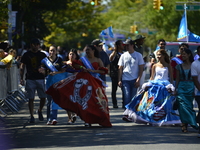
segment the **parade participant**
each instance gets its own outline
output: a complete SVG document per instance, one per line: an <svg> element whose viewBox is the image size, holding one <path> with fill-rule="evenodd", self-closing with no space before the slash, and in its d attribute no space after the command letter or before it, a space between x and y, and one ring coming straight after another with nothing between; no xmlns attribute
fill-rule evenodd
<svg viewBox="0 0 200 150"><path fill-rule="evenodd" d="M172 100L175 98L171 94L175 89L172 84L172 70L170 64L169 56L168 55L164 49L162 49L157 51L157 55L158 63L153 66L152 71L151 77L149 82L143 84L142 90L138 92L137 96L134 97L131 102L127 105L126 104L126 109L124 113L123 120L131 122L141 123L161 126L162 125L179 124L181 123L178 116L172 108Z"/></svg>
<svg viewBox="0 0 200 150"><path fill-rule="evenodd" d="M23 79L25 66L27 71L26 76L26 82L25 89L27 93L27 97L29 100L29 104L28 104L31 117L30 119L30 123L34 123L35 122L34 113L34 107L35 91L37 90L38 95L40 99L40 105L38 111L38 116L40 121L43 121L44 119L42 114L42 110L45 104L46 97L45 90L45 76L41 73L40 73L38 69L41 67L41 60L46 57L46 55L40 51L39 52L40 42L38 39L32 39L31 42L31 50L26 52L22 57L21 59L20 74L21 79L20 81L21 85L24 85L25 84Z"/></svg>
<svg viewBox="0 0 200 150"><path fill-rule="evenodd" d="M65 63L66 64L69 66L71 66L71 69L73 69L72 62L75 60L79 60L79 56L76 49L71 49L68 54L67 60L68 59ZM67 110L68 116L68 124L72 124L73 123L76 121L76 114L72 112L68 111ZM68 70L69 72L68 73L68 77L74 74L76 72L74 71L75 72L70 72L70 70Z"/></svg>
<svg viewBox="0 0 200 150"><path fill-rule="evenodd" d="M99 57L103 63L104 67L108 68L109 70L110 64L109 57L107 53L102 49L104 48L102 48L104 44L101 40L97 39L96 39L92 41L91 45L94 45L95 47L99 52ZM100 74L100 78L105 82L106 82L106 78L105 74Z"/></svg>
<svg viewBox="0 0 200 150"><path fill-rule="evenodd" d="M179 114L182 124L182 132L187 132L187 127L189 123L193 128L198 129L198 126L196 122L196 113L193 109L193 102L194 96L193 98L194 90L194 82L192 81L191 72L191 65L194 60L193 57L191 50L184 48L183 47L181 54L183 63L176 66L176 89L177 95L176 99L178 103L178 108Z"/></svg>
<svg viewBox="0 0 200 150"><path fill-rule="evenodd" d="M115 42L115 47L109 58L110 62L111 62L110 65L110 75L112 83L112 89L111 94L112 98L113 108L118 108L117 102L116 93L118 86L118 66L119 68L118 63L119 59L123 52L124 48L124 46L122 40L119 40Z"/></svg>
<svg viewBox="0 0 200 150"><path fill-rule="evenodd" d="M197 92L195 94L195 99L198 105L198 113L196 119L196 120L200 127L200 67L199 68L200 64L200 58L199 58L193 62L191 66L191 74L195 85L197 89ZM200 57L200 48L197 49L197 53ZM198 138L200 138L200 129L199 127L199 131Z"/></svg>
<svg viewBox="0 0 200 150"><path fill-rule="evenodd" d="M151 75L151 70L153 65L158 62L156 55L157 51L157 50L161 49L165 49L165 50L167 53L170 59L170 61L173 56L172 52L164 47L166 47L166 41L164 39L160 39L159 41L158 39L157 46L156 50L152 53L150 55L150 64L151 62L150 69L150 77Z"/></svg>
<svg viewBox="0 0 200 150"><path fill-rule="evenodd" d="M177 56L172 58L171 61L172 70L173 74L173 79L175 82L176 78L176 71L175 67L179 64L183 63L182 60L182 50L185 48L189 48L189 45L187 43L183 43L179 45L179 49L178 52L179 50L179 55L177 55Z"/></svg>
<svg viewBox="0 0 200 150"><path fill-rule="evenodd" d="M136 94L137 93L137 89L140 85L140 80L143 72L144 66L144 61L141 54L140 53L135 51L134 48L134 41L130 39L127 39L125 43L126 44L125 47L127 51L128 52L123 53L120 58L118 63L119 67L118 84L118 86L122 88L123 100L123 107L128 104L131 100Z"/></svg>
<svg viewBox="0 0 200 150"><path fill-rule="evenodd" d="M103 65L102 60L98 57L99 51L92 45L86 46L86 56L81 58L79 61L73 61L73 67L77 68L82 69L82 72L79 72L61 81L54 84L47 90L47 94L51 95L56 103L61 107L65 109L73 112L77 114L81 119L85 121L85 123L92 124L97 123L104 127L111 127L108 106L108 100L106 96L104 91L105 85L103 81L99 77L99 73L104 75L108 71Z"/></svg>
<svg viewBox="0 0 200 150"><path fill-rule="evenodd" d="M42 63L44 68L40 68L39 70L40 72L49 75L46 78L46 89L47 89L53 84L67 77L67 73L63 73L59 75L59 78L57 75L53 76L52 75L53 72L57 72L62 70L63 65L62 60L63 62L62 58L58 57L57 55L57 51L55 46L50 46L49 49L49 56L42 60ZM60 109L54 102L51 96L47 94L47 125L56 125L57 123L57 117L58 109Z"/></svg>
<svg viewBox="0 0 200 150"><path fill-rule="evenodd" d="M143 45L146 37L145 37L142 35L138 35L136 36L134 42L135 40L135 51L136 51L142 54L143 57L144 48L143 50Z"/></svg>

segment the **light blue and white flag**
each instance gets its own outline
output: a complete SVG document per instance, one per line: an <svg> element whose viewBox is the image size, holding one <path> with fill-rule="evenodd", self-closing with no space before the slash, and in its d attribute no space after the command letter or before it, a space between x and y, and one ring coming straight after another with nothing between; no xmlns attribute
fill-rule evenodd
<svg viewBox="0 0 200 150"><path fill-rule="evenodd" d="M184 15L183 13L181 21L180 23L178 35L177 40L180 41L183 39L187 39L186 38L188 35L187 24L186 15L184 11Z"/></svg>
<svg viewBox="0 0 200 150"><path fill-rule="evenodd" d="M106 29L101 31L100 35L105 36L103 35L107 35L111 37L112 38L114 38L113 29L112 31L112 26L111 26Z"/></svg>
<svg viewBox="0 0 200 150"><path fill-rule="evenodd" d="M189 34L189 42L200 42L200 36L195 34L191 32Z"/></svg>
<svg viewBox="0 0 200 150"><path fill-rule="evenodd" d="M183 14L179 28L179 30L177 40L179 41L183 41L181 42L189 40L187 41L189 42L200 42L200 36L193 33L188 30L186 26L187 26L187 22L185 14L185 11L184 14ZM187 38L189 39L186 39Z"/></svg>

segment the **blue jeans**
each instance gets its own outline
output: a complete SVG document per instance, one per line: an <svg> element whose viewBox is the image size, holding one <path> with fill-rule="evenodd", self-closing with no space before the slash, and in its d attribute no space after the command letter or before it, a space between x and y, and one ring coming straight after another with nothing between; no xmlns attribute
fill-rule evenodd
<svg viewBox="0 0 200 150"><path fill-rule="evenodd" d="M54 119L58 120L57 119L57 110L52 110L52 102L53 100L51 96L49 95L47 95L47 121L52 121Z"/></svg>
<svg viewBox="0 0 200 150"><path fill-rule="evenodd" d="M134 87L134 85L136 81L136 79L132 80L122 80L122 86L123 100L123 107L125 107L132 99L136 94L137 92L137 88Z"/></svg>

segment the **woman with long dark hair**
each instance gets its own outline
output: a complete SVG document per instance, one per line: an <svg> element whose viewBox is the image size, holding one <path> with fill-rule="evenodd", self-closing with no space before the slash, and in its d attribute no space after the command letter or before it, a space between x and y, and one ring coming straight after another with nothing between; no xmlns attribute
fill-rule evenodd
<svg viewBox="0 0 200 150"><path fill-rule="evenodd" d="M191 72L191 65L194 60L193 57L191 50L187 49L188 48L183 48L182 53L182 57L183 63L176 66L176 89L177 95L178 109L180 117L182 124L182 132L187 132L187 127L189 123L193 128L198 129L198 126L196 122L196 113L193 109L194 91L194 87L195 89L194 83L192 79Z"/></svg>

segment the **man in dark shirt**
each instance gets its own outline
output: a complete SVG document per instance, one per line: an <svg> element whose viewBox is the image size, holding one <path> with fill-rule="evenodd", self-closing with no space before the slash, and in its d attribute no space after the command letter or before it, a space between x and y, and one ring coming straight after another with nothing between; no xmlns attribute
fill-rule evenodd
<svg viewBox="0 0 200 150"><path fill-rule="evenodd" d="M38 111L38 116L40 121L43 121L44 119L42 114L42 110L45 104L46 95L45 92L45 76L41 73L39 73L39 69L41 66L41 60L46 57L45 53L41 52L39 49L40 45L40 41L37 39L32 39L31 42L31 50L26 52L22 57L21 59L20 74L20 79L21 77L20 84L23 85L24 85L23 74L24 76L24 70L26 66L27 71L25 79L26 79L25 89L27 93L27 97L29 100L28 107L29 105L29 111L31 116L30 121L30 123L34 123L35 122L34 115L34 106L35 92L37 89L37 93L40 99L40 105Z"/></svg>
<svg viewBox="0 0 200 150"><path fill-rule="evenodd" d="M119 65L118 67L118 62L123 52L124 48L124 46L122 40L117 40L115 43L115 47L112 53L111 53L109 58L111 63L110 64L110 75L112 83L112 89L111 94L112 98L113 108L118 108L117 101L116 93L118 86L118 71Z"/></svg>
<svg viewBox="0 0 200 150"><path fill-rule="evenodd" d="M144 42L144 39L147 38L142 35L137 35L135 39L135 50L143 55L144 50L142 46Z"/></svg>

